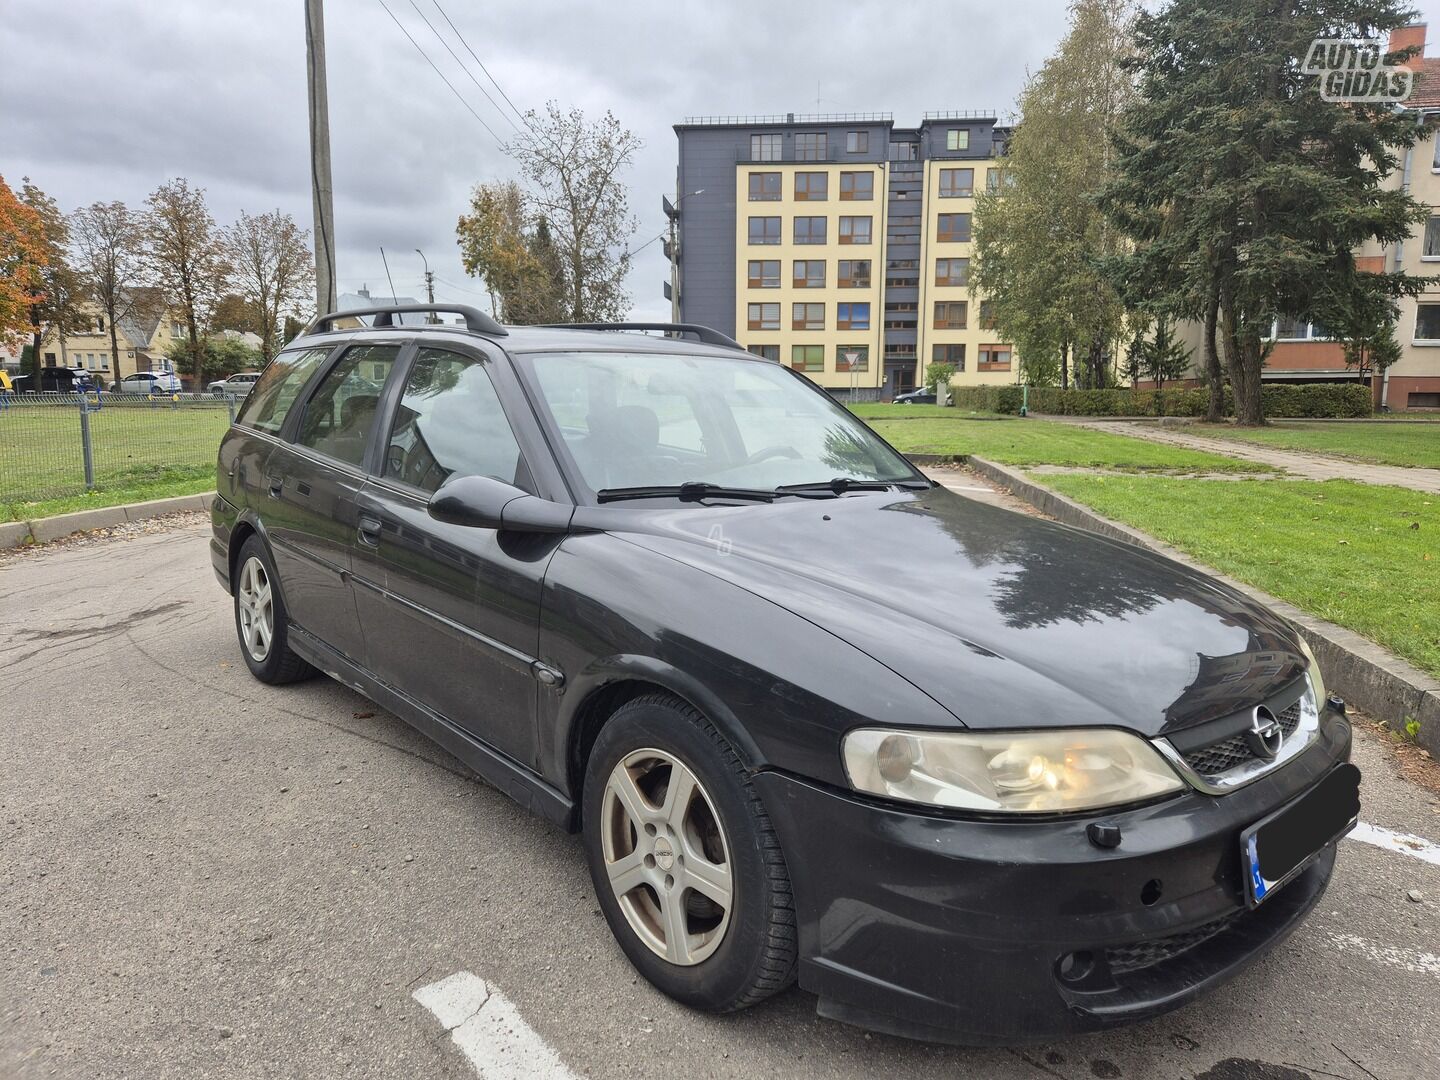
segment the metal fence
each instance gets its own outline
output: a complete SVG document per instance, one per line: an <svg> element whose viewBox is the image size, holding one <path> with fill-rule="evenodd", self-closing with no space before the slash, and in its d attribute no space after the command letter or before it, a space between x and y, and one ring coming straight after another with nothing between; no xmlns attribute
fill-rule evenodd
<svg viewBox="0 0 1440 1080"><path fill-rule="evenodd" d="M233 397L186 395L151 397L105 394L0 394L0 508L9 507L18 518L26 503L79 495L91 490L143 489L213 477L219 443L234 416L236 405Z"/></svg>

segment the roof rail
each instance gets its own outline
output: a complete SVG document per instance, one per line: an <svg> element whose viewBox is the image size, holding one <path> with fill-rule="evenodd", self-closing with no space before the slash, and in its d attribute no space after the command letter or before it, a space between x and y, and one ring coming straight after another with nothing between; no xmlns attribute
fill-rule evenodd
<svg viewBox="0 0 1440 1080"><path fill-rule="evenodd" d="M665 331L669 337L685 333L693 334L703 343L738 349L744 348L736 340L704 325L688 323L650 322L594 322L590 323L574 323L544 324L546 328L580 330L625 331Z"/></svg>
<svg viewBox="0 0 1440 1080"><path fill-rule="evenodd" d="M305 330L306 334L328 332L334 320L365 315L375 316L371 326L377 328L389 327L400 325L392 320L392 315L447 313L458 314L462 316L469 331L490 336L508 336L508 331L492 317L471 306L454 304L424 304L392 305L336 311L317 317Z"/></svg>

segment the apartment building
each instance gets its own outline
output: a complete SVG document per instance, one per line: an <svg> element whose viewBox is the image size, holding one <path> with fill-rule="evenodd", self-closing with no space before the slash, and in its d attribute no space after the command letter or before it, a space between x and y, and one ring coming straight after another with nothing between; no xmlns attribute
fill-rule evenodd
<svg viewBox="0 0 1440 1080"><path fill-rule="evenodd" d="M89 370L107 385L136 372L165 369L170 366L165 352L173 343L187 338L188 332L183 321L177 315L152 313L119 319L116 326L119 355L112 355L111 339L104 311L97 305L86 305L86 322L63 338L49 331L42 341L41 354L43 366L64 366Z"/></svg>
<svg viewBox="0 0 1440 1080"><path fill-rule="evenodd" d="M915 387L930 361L954 363L957 384L1013 383L1019 371L1010 346L997 336L968 285L974 198L986 186L999 186L999 158L1009 132L991 114L927 112L918 128L896 128L890 114L690 117L675 127L679 143L677 199L664 205L675 223L675 243L666 242L673 273L665 288L676 320L705 324L731 334L751 351L789 365L833 392L862 388L868 395L889 396Z"/></svg>

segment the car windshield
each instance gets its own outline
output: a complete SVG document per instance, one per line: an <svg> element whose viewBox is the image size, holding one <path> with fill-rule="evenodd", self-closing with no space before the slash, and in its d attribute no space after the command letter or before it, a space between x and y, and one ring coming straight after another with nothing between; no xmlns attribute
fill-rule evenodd
<svg viewBox="0 0 1440 1080"><path fill-rule="evenodd" d="M834 486L837 494L851 483L873 485L925 482L907 462L844 409L775 363L679 354L533 353L521 358L531 369L541 398L576 470L594 494L635 488L701 485L766 492L797 485Z"/></svg>

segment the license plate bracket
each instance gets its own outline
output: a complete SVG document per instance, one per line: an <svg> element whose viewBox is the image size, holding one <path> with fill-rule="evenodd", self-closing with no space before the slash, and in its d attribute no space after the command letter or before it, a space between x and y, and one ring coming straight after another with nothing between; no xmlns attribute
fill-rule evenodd
<svg viewBox="0 0 1440 1080"><path fill-rule="evenodd" d="M1262 902L1304 869L1324 849L1350 831L1358 820L1360 770L1347 761L1336 766L1313 787L1241 833L1242 868L1246 882L1247 905L1253 907Z"/></svg>

